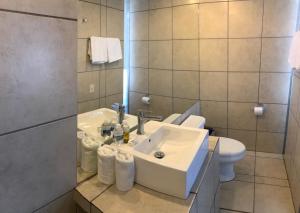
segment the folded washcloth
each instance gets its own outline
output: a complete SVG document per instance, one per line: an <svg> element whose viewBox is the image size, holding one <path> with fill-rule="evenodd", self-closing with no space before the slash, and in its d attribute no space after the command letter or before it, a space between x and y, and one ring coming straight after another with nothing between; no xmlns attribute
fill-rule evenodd
<svg viewBox="0 0 300 213"><path fill-rule="evenodd" d="M120 40L117 38L107 38L108 55L108 62L110 63L122 59L122 50Z"/></svg>
<svg viewBox="0 0 300 213"><path fill-rule="evenodd" d="M133 187L135 174L134 159L132 155L132 154L121 152L119 151L116 156L116 163L115 161L116 169L116 186L118 190L123 191L127 191L131 189Z"/></svg>
<svg viewBox="0 0 300 213"><path fill-rule="evenodd" d="M91 37L90 38L88 52L92 64L100 64L104 63L108 61L108 54L107 39L102 37L95 37L93 36Z"/></svg>
<svg viewBox="0 0 300 213"><path fill-rule="evenodd" d="M98 148L98 180L101 182L105 184L113 184L115 181L115 160L116 150L115 148L108 145L104 145L104 146Z"/></svg>

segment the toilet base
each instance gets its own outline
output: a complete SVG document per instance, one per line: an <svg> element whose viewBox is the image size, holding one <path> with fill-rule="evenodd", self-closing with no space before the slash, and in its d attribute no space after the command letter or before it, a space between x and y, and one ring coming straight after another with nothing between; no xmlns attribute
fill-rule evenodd
<svg viewBox="0 0 300 213"><path fill-rule="evenodd" d="M220 180L221 182L225 182L233 180L235 178L234 165L233 163L220 163Z"/></svg>

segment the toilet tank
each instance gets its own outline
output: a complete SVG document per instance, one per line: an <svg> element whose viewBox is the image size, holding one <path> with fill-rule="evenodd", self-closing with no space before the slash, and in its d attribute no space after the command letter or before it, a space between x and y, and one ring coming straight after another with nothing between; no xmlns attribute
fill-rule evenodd
<svg viewBox="0 0 300 213"><path fill-rule="evenodd" d="M181 125L181 126L190 127L204 129L205 124L206 120L204 117L200 116L190 115Z"/></svg>

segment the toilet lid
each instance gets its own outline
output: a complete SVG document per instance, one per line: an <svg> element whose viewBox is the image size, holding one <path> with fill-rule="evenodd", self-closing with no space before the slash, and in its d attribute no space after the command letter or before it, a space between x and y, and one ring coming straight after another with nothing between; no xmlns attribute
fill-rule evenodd
<svg viewBox="0 0 300 213"><path fill-rule="evenodd" d="M239 155L245 152L246 150L245 145L239 141L232 139L228 138L220 137L220 155L224 156Z"/></svg>

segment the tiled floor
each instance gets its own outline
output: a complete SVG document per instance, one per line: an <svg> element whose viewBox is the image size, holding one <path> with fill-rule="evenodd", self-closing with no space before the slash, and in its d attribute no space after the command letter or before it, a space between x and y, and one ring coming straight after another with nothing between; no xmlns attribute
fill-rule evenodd
<svg viewBox="0 0 300 213"><path fill-rule="evenodd" d="M247 152L246 157L236 165L235 172L236 170L236 178L232 181L221 184L220 213L294 213L294 209L291 196L289 185L282 155L254 152Z"/></svg>

